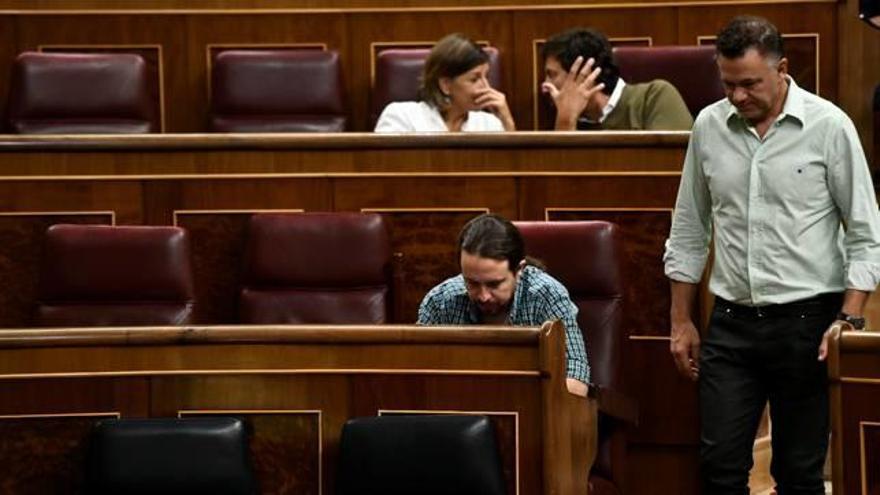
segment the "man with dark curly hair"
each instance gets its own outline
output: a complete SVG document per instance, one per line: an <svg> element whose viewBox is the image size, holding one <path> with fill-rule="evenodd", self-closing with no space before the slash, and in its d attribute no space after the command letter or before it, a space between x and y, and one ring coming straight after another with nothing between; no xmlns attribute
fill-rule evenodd
<svg viewBox="0 0 880 495"><path fill-rule="evenodd" d="M627 83L621 78L613 57L612 47L604 34L594 29L576 28L554 35L544 43L542 50L545 76L541 91L550 95L556 108L555 130L689 130L693 123L692 116L677 89L667 81L658 79L650 82L637 84Z"/></svg>

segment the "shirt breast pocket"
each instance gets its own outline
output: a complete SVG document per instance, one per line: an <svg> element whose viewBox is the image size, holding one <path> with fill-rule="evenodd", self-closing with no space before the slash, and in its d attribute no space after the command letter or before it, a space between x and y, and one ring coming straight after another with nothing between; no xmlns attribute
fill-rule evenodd
<svg viewBox="0 0 880 495"><path fill-rule="evenodd" d="M828 192L827 181L827 169L823 162L810 162L795 164L791 165L789 172L790 182L793 187L790 188L793 195L792 199L802 206L807 208L814 207L823 207L830 199Z"/></svg>

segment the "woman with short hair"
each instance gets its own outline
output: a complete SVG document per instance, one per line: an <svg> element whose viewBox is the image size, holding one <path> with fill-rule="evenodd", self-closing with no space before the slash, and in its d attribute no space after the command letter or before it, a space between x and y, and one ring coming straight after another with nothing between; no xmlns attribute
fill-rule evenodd
<svg viewBox="0 0 880 495"><path fill-rule="evenodd" d="M489 56L473 41L456 32L441 39L430 52L425 65L419 91L419 101L398 102L390 103L383 111L375 127L376 132L462 132L515 131L515 124L504 94L491 87L487 78L489 69Z"/></svg>

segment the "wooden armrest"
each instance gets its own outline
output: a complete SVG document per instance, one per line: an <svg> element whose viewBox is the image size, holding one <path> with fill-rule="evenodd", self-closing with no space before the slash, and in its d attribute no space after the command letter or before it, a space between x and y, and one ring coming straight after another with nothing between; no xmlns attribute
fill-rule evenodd
<svg viewBox="0 0 880 495"><path fill-rule="evenodd" d="M638 424L638 404L633 398L609 388L600 386L595 384L591 384L589 390L589 396L596 399L599 411L618 419L634 424Z"/></svg>

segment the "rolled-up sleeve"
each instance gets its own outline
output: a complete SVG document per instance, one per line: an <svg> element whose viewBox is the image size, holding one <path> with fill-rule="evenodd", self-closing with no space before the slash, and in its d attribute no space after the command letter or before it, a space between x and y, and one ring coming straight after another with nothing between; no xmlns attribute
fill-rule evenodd
<svg viewBox="0 0 880 495"><path fill-rule="evenodd" d="M828 154L826 158L829 168L828 179L832 196L841 213L845 228L844 244L846 259L844 270L846 288L872 292L880 282L880 214L870 172L854 125L845 115L841 115L840 120L828 134L829 142L825 148Z"/></svg>
<svg viewBox="0 0 880 495"><path fill-rule="evenodd" d="M698 130L696 124L689 141L681 177L670 234L665 245L665 252L663 257L665 274L670 279L681 282L696 283L700 281L709 253L709 242L711 235L711 201L707 182L700 161L701 154Z"/></svg>

